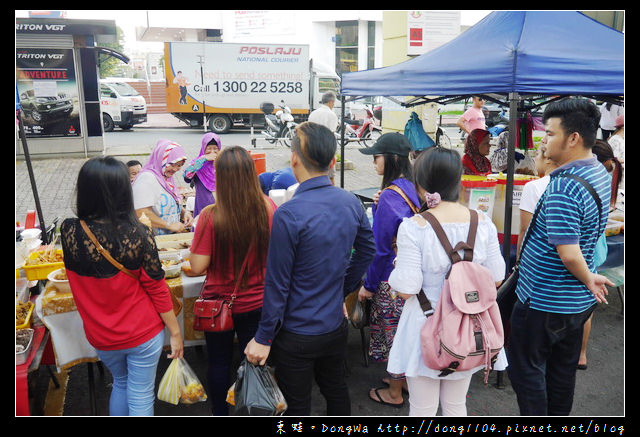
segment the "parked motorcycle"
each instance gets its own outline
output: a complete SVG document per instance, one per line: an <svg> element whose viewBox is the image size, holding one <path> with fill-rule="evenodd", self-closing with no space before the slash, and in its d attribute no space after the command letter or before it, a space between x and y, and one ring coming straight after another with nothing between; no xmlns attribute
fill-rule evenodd
<svg viewBox="0 0 640 437"><path fill-rule="evenodd" d="M297 124L294 122L294 118L289 107L285 103L283 99L281 102L280 109L273 115L274 106L272 103L266 102L262 103L260 106L261 111L265 114L265 127L266 129L261 132L265 137L266 141L272 144L278 141L282 141L287 147L291 147L291 141L295 134L295 128Z"/></svg>
<svg viewBox="0 0 640 437"><path fill-rule="evenodd" d="M341 129L345 128L345 138L349 141L357 141L361 146L368 147L372 146L382 134L382 130L380 120L376 118L373 111L369 106L365 106L365 117L363 120L359 120L344 118L341 126L336 129L336 135L339 140L341 137Z"/></svg>

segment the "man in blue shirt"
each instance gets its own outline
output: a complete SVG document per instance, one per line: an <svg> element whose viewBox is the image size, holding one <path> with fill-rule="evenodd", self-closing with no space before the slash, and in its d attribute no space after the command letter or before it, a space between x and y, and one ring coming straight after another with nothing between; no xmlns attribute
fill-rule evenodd
<svg viewBox="0 0 640 437"><path fill-rule="evenodd" d="M608 279L595 273L593 258L596 243L606 224L610 194L610 178L606 170L591 153L595 141L600 115L597 107L588 100L570 98L548 104L543 116L546 134L542 141L546 156L559 166L550 174L551 181L538 203L540 210L536 219L530 226L530 237L520 256L520 274L516 291L518 299L512 313L509 343L507 351L509 363L508 374L517 397L521 415L569 415L572 407L575 384L575 377L582 340L583 325L594 309L597 302L606 303L607 285L612 285ZM594 189L601 202L601 207L584 184L562 173L581 177Z"/></svg>
<svg viewBox="0 0 640 437"><path fill-rule="evenodd" d="M274 214L267 263L261 322L255 335L244 350L249 362L264 365L268 357L275 368L276 378L288 404L287 415L305 416L310 414L313 376L327 402L327 415L350 415L350 400L345 378L345 358L348 330L344 300L347 294L359 288L362 278L375 254L375 245L371 228L363 207L355 195L332 185L327 175L335 159L336 145L335 137L329 129L312 121L299 125L291 146L291 166L300 184L291 200L279 207Z"/></svg>
<svg viewBox="0 0 640 437"><path fill-rule="evenodd" d="M297 183L291 167L287 167L273 172L268 172L262 173L258 176L262 191L265 195L269 195L269 190L282 189L286 189Z"/></svg>

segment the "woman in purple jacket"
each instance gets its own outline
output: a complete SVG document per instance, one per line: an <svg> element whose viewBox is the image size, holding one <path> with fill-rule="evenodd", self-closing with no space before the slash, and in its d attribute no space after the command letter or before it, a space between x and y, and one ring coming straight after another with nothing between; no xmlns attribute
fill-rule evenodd
<svg viewBox="0 0 640 437"><path fill-rule="evenodd" d="M219 136L212 132L208 132L202 137L201 144L201 149L198 157L191 161L184 171L184 181L195 186L195 204L193 215L195 218L205 206L216 203L214 195L216 184L214 162L222 146Z"/></svg>
<svg viewBox="0 0 640 437"><path fill-rule="evenodd" d="M375 197L377 201L373 207L373 230L376 248L376 255L369 267L362 287L359 292L359 300L371 299L370 328L370 343L369 354L374 362L386 362L390 351L404 301L396 296L395 291L390 288L387 281L392 270L395 257L395 240L398 228L404 217L412 217L418 211L421 205L412 180L410 159L411 145L405 136L399 133L388 133L381 136L371 148L360 149L360 153L373 155L375 169L378 174L383 176L381 190ZM400 409L404 404L402 393L406 383L403 375L390 374L388 378L382 379L389 387L372 388L368 395L373 401Z"/></svg>

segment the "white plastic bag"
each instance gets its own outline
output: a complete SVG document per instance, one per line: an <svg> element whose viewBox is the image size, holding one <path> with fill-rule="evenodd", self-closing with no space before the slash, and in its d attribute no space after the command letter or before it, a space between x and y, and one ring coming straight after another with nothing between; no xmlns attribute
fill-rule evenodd
<svg viewBox="0 0 640 437"><path fill-rule="evenodd" d="M160 382L158 392L158 399L176 405L179 403L192 404L201 401L206 401L207 397L203 386L191 368L183 358L173 359Z"/></svg>

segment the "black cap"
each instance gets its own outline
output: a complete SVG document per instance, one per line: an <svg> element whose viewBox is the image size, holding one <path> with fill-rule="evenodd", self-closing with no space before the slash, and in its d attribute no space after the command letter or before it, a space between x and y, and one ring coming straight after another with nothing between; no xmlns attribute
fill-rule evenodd
<svg viewBox="0 0 640 437"><path fill-rule="evenodd" d="M382 134L371 148L357 149L362 153L368 155L394 154L396 155L408 157L412 149L411 143L409 141L403 134L396 132Z"/></svg>

